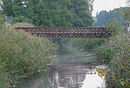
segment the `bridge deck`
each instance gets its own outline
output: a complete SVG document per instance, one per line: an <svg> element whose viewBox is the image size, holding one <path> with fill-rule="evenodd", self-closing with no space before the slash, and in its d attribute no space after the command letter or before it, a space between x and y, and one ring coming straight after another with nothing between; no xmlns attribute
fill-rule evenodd
<svg viewBox="0 0 130 88"><path fill-rule="evenodd" d="M16 28L15 27L16 31L23 30L26 32L30 33L30 34L34 35L34 34L41 37L54 38L105 38L109 37L112 33L113 32L105 28L101 27L43 27L39 28L35 27L30 27L26 28L18 27L20 28Z"/></svg>

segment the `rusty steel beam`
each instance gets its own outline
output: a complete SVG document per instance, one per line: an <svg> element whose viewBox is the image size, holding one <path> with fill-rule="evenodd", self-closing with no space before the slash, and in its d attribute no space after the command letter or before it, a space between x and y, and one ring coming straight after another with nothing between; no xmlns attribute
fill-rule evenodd
<svg viewBox="0 0 130 88"><path fill-rule="evenodd" d="M36 35L41 37L54 38L106 38L111 36L112 32L112 31L102 27L39 27L41 28L37 27L25 27L27 28L23 27L18 27L20 28L15 28L16 31L24 30L24 31L29 33L33 35Z"/></svg>

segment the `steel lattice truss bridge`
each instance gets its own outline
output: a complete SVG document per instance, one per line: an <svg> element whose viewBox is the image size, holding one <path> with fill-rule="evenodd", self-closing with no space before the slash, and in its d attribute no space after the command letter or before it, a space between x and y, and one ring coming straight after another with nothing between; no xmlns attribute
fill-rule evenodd
<svg viewBox="0 0 130 88"><path fill-rule="evenodd" d="M20 28L15 28L16 31L24 30L24 31L29 33L33 35L36 35L40 37L55 38L106 38L111 36L112 34L112 30L102 27L40 27L42 28L36 27L18 27Z"/></svg>

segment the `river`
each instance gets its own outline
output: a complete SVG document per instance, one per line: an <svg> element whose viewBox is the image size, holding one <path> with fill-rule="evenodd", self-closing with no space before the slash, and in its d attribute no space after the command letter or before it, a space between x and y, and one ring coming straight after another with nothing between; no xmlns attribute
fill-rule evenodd
<svg viewBox="0 0 130 88"><path fill-rule="evenodd" d="M20 80L20 81L21 82L17 83L16 88L105 88L105 83L104 76L102 79L98 74L98 73L95 68L92 68L93 65L97 64L98 61L95 59L96 57L95 53L91 52L82 52L77 50L73 50L73 52L65 55L56 55L52 57L51 58L51 62L52 62L47 73L39 73L37 74L32 76L32 77Z"/></svg>

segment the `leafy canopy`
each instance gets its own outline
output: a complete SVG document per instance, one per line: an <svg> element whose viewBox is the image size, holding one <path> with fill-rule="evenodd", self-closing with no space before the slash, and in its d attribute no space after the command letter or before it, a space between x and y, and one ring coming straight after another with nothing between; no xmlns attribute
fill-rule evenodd
<svg viewBox="0 0 130 88"><path fill-rule="evenodd" d="M8 16L12 16L14 17L13 22L16 22L22 21L17 19L23 17L28 19L23 21L31 22L35 25L38 26L47 27L45 26L52 27L56 27L54 26L61 27L69 27L73 26L75 27L80 26L84 27L89 26L91 26L93 21L91 14L92 6L92 1L94 0L3 0L3 3L2 8L4 13Z"/></svg>

